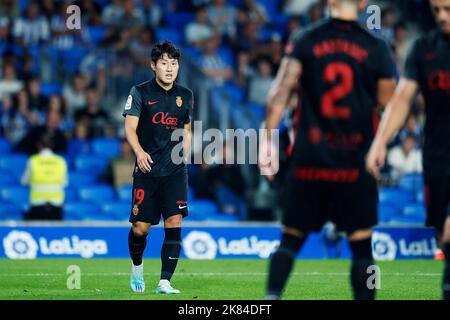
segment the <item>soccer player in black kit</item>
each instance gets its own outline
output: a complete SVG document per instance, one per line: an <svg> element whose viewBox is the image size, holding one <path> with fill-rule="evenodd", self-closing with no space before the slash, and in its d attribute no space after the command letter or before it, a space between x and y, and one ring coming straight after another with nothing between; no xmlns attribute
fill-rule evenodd
<svg viewBox="0 0 450 320"><path fill-rule="evenodd" d="M390 139L403 125L410 111L411 105L419 89L424 95L426 120L424 132L425 138L423 150L423 160L427 214L426 225L434 227L445 256L445 267L443 281L443 299L450 300L450 193L450 0L430 0L430 4L439 28L418 39L413 46L405 63L405 74L399 83L394 96L388 104L377 134L367 158L367 169L373 176L378 177L380 169L384 164L386 156L386 146Z"/></svg>
<svg viewBox="0 0 450 320"><path fill-rule="evenodd" d="M131 289L136 292L145 292L145 287L142 256L145 248L150 226L159 224L161 213L164 220L165 236L161 251L161 260L162 264L160 281L156 289L156 293L169 294L175 294L181 292L171 286L170 281L176 267L181 248L181 228L182 218L188 215L187 202L187 171L185 162L178 163L172 160L172 151L179 141L172 141L171 136L175 129L183 130L183 156L186 161L191 142L191 118L193 103L193 95L192 91L175 83L179 68L180 52L169 40L154 46L151 53L151 67L155 75L153 79L132 87L124 109L126 136L136 155L136 164L133 177L132 207L129 220L132 224L128 239L130 255L132 260L131 277Z"/></svg>
<svg viewBox="0 0 450 320"><path fill-rule="evenodd" d="M280 299L295 259L310 232L320 230L326 221L332 220L339 230L347 233L352 254L351 283L355 299L375 299L375 289L367 285L368 267L374 264L371 243L371 229L377 222L377 206L378 196L376 180L365 171L365 157L374 136L377 111L387 103L395 88L394 65L389 48L385 43L357 23L358 12L365 7L367 1L353 0L329 0L331 18L326 19L293 36L286 46L286 54L282 61L268 99L266 119L267 130L277 129L292 90L297 87L300 103L295 117L297 125L292 157L283 190L283 202L282 235L279 247L271 257L266 299ZM276 153L269 134L262 147ZM262 166L263 173L269 169Z"/></svg>

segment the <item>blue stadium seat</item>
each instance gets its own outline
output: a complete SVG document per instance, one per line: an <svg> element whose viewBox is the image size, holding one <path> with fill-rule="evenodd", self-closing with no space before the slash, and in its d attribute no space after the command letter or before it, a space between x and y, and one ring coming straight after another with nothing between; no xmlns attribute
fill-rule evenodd
<svg viewBox="0 0 450 320"><path fill-rule="evenodd" d="M380 223L384 223L388 222L395 217L400 215L401 212L394 207L390 205L384 204L378 204L378 219Z"/></svg>
<svg viewBox="0 0 450 320"><path fill-rule="evenodd" d="M94 203L99 205L104 203L109 202L115 198L115 192L113 188L109 186L105 185L97 185L93 186L85 187L79 189L78 194L80 200Z"/></svg>
<svg viewBox="0 0 450 320"><path fill-rule="evenodd" d="M101 206L102 213L106 216L111 218L113 220L128 220L129 218L130 213L131 209L131 202L118 201L116 202L112 202L106 203Z"/></svg>
<svg viewBox="0 0 450 320"><path fill-rule="evenodd" d="M118 139L104 138L98 138L92 141L92 149L94 154L100 157L106 158L107 159L111 159L120 155L120 142Z"/></svg>
<svg viewBox="0 0 450 320"><path fill-rule="evenodd" d="M199 220L199 221L208 219L208 216L216 214L218 210L216 203L212 201L203 199L198 199L200 200L194 200L190 202L189 207L189 216L194 220Z"/></svg>
<svg viewBox="0 0 450 320"><path fill-rule="evenodd" d="M206 221L212 221L229 222L236 222L241 220L236 216L228 214L221 213L217 213L215 214L211 214L206 217Z"/></svg>
<svg viewBox="0 0 450 320"><path fill-rule="evenodd" d="M48 83L42 83L41 86L41 91L42 95L49 97L50 96L53 94L61 94L62 92L62 87L60 84Z"/></svg>
<svg viewBox="0 0 450 320"><path fill-rule="evenodd" d="M233 102L239 103L243 101L245 97L245 91L241 88L240 87L230 83L226 83L223 87L224 90L229 97L234 100Z"/></svg>
<svg viewBox="0 0 450 320"><path fill-rule="evenodd" d="M89 218L98 214L100 209L95 205L91 203L81 202L67 202L64 206L64 220L84 220Z"/></svg>
<svg viewBox="0 0 450 320"><path fill-rule="evenodd" d="M6 139L2 138L0 138L0 154L3 155L9 153L11 150L11 146L10 142Z"/></svg>
<svg viewBox="0 0 450 320"><path fill-rule="evenodd" d="M163 18L167 26L173 29L175 29L179 30L183 32L186 25L191 22L195 20L195 16L193 13L187 12L165 12Z"/></svg>
<svg viewBox="0 0 450 320"><path fill-rule="evenodd" d="M87 186L91 186L95 184L97 179L94 175L84 172L70 171L69 174L69 186L76 188Z"/></svg>
<svg viewBox="0 0 450 320"><path fill-rule="evenodd" d="M405 206L403 210L403 215L406 217L416 217L416 218L425 220L426 214L426 210L424 206L419 204L412 204Z"/></svg>
<svg viewBox="0 0 450 320"><path fill-rule="evenodd" d="M1 155L0 158L0 171L2 171L11 172L19 181L22 176L25 170L28 158L28 156L23 154L12 154L8 155Z"/></svg>
<svg viewBox="0 0 450 320"><path fill-rule="evenodd" d="M107 29L105 27L101 26L90 26L89 28L88 26L88 31L90 42L95 45L96 45L102 40L103 40L107 33Z"/></svg>
<svg viewBox="0 0 450 320"><path fill-rule="evenodd" d="M29 200L29 188L20 186L13 186L9 187L5 187L1 189L0 190L0 197L2 201L7 202L14 204L20 208L24 208L28 206Z"/></svg>
<svg viewBox="0 0 450 320"><path fill-rule="evenodd" d="M124 201L129 201L131 204L132 190L132 185L122 185L118 190L118 196L119 200Z"/></svg>
<svg viewBox="0 0 450 320"><path fill-rule="evenodd" d="M98 176L101 175L106 168L107 164L107 160L106 159L91 155L81 155L76 158L75 159L74 166L76 171L88 173Z"/></svg>
<svg viewBox="0 0 450 320"><path fill-rule="evenodd" d="M416 194L416 200L418 204L423 204L425 203L425 199L424 192L423 190L419 190Z"/></svg>
<svg viewBox="0 0 450 320"><path fill-rule="evenodd" d="M78 201L78 190L72 187L69 187L65 189L65 202L73 202Z"/></svg>
<svg viewBox="0 0 450 320"><path fill-rule="evenodd" d="M412 193L406 191L399 188L381 188L379 192L379 202L382 204L388 204L400 210L408 204L415 202L415 195Z"/></svg>
<svg viewBox="0 0 450 320"><path fill-rule="evenodd" d="M219 48L218 47L217 53L224 61L227 65L233 68L236 66L235 55L232 50L232 49L228 47L223 46Z"/></svg>
<svg viewBox="0 0 450 320"><path fill-rule="evenodd" d="M400 179L399 183L399 187L404 190L411 192L416 192L420 190L423 190L423 176L420 174L406 174L408 175L403 175Z"/></svg>
<svg viewBox="0 0 450 320"><path fill-rule="evenodd" d="M9 203L0 202L0 220L20 220L24 217L23 216L21 209L16 205Z"/></svg>
<svg viewBox="0 0 450 320"><path fill-rule="evenodd" d="M180 33L177 29L167 28L160 28L156 30L156 36L158 41L163 41L168 40L172 41L175 45L180 46L182 43L182 33Z"/></svg>
<svg viewBox="0 0 450 320"><path fill-rule="evenodd" d="M60 51L60 52L65 68L72 73L78 72L79 66L84 57L88 54L88 50L82 47L78 46L75 46L69 50L64 50Z"/></svg>
<svg viewBox="0 0 450 320"><path fill-rule="evenodd" d="M13 176L7 172L2 172L4 171L0 172L0 188L17 185L19 184L19 182L15 176Z"/></svg>

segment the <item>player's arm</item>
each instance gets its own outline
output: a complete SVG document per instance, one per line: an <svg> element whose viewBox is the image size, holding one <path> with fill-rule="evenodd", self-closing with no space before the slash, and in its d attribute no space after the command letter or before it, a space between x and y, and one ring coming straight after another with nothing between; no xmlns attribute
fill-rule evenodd
<svg viewBox="0 0 450 320"><path fill-rule="evenodd" d="M125 133L127 140L132 148L135 154L137 159L137 163L140 170L145 173L151 171L151 164L153 164L153 161L148 153L145 152L139 142L137 134L137 128L139 120L139 117L130 115L126 115L125 120Z"/></svg>
<svg viewBox="0 0 450 320"><path fill-rule="evenodd" d="M191 123L186 123L185 125L184 123L183 142L183 149L184 161L187 162L189 158L190 151L192 139L192 136Z"/></svg>
<svg viewBox="0 0 450 320"><path fill-rule="evenodd" d="M393 96L394 93L396 88L396 82L394 78L386 78L378 80L378 91L377 98L378 106L379 110L380 110L384 109Z"/></svg>
<svg viewBox="0 0 450 320"><path fill-rule="evenodd" d="M377 133L373 143L367 156L366 165L368 172L376 178L379 178L379 170L383 167L386 156L386 149L388 143L393 136L403 125L406 120L410 110L412 102L418 90L418 83L413 80L402 78L399 83L392 98L388 103Z"/></svg>
<svg viewBox="0 0 450 320"><path fill-rule="evenodd" d="M277 129L283 117L285 109L287 108L291 93L297 84L297 82L301 75L302 69L301 61L291 57L284 57L282 60L276 77L269 92L266 113L266 126L269 136L272 129Z"/></svg>

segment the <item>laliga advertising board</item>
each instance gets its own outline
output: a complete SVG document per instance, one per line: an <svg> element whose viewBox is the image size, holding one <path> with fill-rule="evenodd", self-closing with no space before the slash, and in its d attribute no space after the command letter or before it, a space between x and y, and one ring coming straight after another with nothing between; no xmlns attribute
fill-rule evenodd
<svg viewBox="0 0 450 320"><path fill-rule="evenodd" d="M121 227L22 226L24 227L0 227L0 258L19 259L54 258L128 258L127 238L129 227ZM234 227L183 227L183 248L181 257L191 259L254 258L267 259L279 244L280 228L275 226L238 226ZM432 259L437 246L433 229L421 227L396 228L382 227L376 227L374 231L372 242L375 259L380 260L409 259ZM336 233L331 235L323 232L310 235L298 257L306 259L341 258L350 258L350 252L346 239ZM155 227L152 231L152 241L148 242L145 258L159 258L164 233L163 228Z"/></svg>

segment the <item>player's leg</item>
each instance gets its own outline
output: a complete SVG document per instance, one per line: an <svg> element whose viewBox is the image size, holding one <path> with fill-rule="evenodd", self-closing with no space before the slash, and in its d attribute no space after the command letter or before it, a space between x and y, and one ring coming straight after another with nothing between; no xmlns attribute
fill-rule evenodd
<svg viewBox="0 0 450 320"><path fill-rule="evenodd" d="M302 181L293 179L289 179L283 192L283 212L282 223L283 227L281 240L279 246L270 259L268 281L266 291L266 299L271 300L280 299L294 264L296 256L305 242L309 231L319 230L324 221L324 217L321 214L321 204L323 199L321 198L322 184L316 182Z"/></svg>
<svg viewBox="0 0 450 320"><path fill-rule="evenodd" d="M280 299L284 288L291 272L295 261L295 258L307 238L307 233L295 228L283 227L282 235L279 247L271 257L269 269L269 276L266 295L266 300L273 300Z"/></svg>
<svg viewBox="0 0 450 320"><path fill-rule="evenodd" d="M334 219L337 226L338 230L347 232L349 244L352 254L352 259L350 276L350 280L353 291L354 300L373 300L375 297L375 289L367 285L367 281L371 275L367 273L369 266L374 265L374 260L372 254L371 235L372 237L372 227L378 223L377 215L378 193L376 181L363 170L361 170L357 181L348 183L337 183L333 189L333 193L335 208L335 215Z"/></svg>
<svg viewBox="0 0 450 320"><path fill-rule="evenodd" d="M169 284L174 273L180 256L182 239L181 238L181 230L182 214L177 214L167 218L164 222L165 234L164 241L161 250L161 272L160 281L156 290L158 293L173 294L180 293L180 291L174 288Z"/></svg>
<svg viewBox="0 0 450 320"><path fill-rule="evenodd" d="M151 224L144 222L137 221L132 223L132 227L129 232L128 239L129 251L132 262L130 281L130 286L134 292L144 292L145 290L144 274L142 257L147 243L147 237Z"/></svg>
<svg viewBox="0 0 450 320"><path fill-rule="evenodd" d="M374 265L374 260L372 254L371 237L372 233L372 229L361 229L353 232L348 235L348 239L352 254L351 277L351 283L355 300L373 300L375 297L375 288L369 288L367 281L370 274L367 273L369 266Z"/></svg>
<svg viewBox="0 0 450 320"><path fill-rule="evenodd" d="M180 255L182 242L181 233L182 218L188 215L187 202L187 177L186 173L167 177L163 180L161 189L164 209L163 213L165 233L164 241L161 250L161 277L156 292L166 294L173 294L180 293L180 291L172 287L170 282L175 271Z"/></svg>
<svg viewBox="0 0 450 320"><path fill-rule="evenodd" d="M443 280L443 299L446 300L450 300L450 211L445 223L443 239L443 248L445 259L445 266Z"/></svg>

